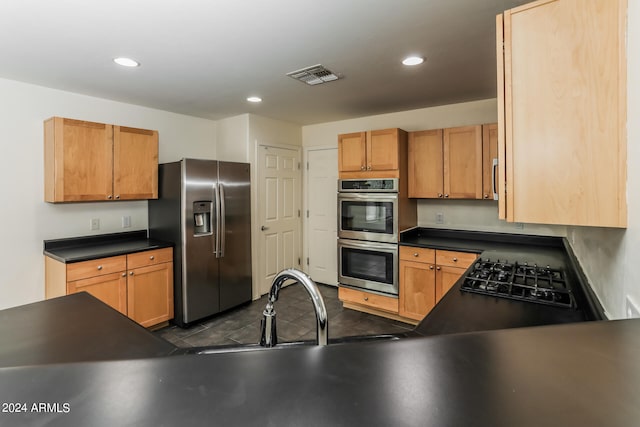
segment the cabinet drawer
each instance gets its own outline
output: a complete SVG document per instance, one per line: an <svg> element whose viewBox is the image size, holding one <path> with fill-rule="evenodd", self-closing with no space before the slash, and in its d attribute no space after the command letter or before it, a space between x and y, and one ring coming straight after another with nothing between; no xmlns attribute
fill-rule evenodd
<svg viewBox="0 0 640 427"><path fill-rule="evenodd" d="M339 287L339 299L346 302L363 305L373 308L398 314L399 303L397 298L387 297L376 294L365 292L343 287Z"/></svg>
<svg viewBox="0 0 640 427"><path fill-rule="evenodd" d="M126 270L126 256L124 255L114 257L104 258L81 262L68 264L67 267L67 281L71 281L124 271Z"/></svg>
<svg viewBox="0 0 640 427"><path fill-rule="evenodd" d="M459 267L466 268L474 263L478 255L474 253L465 252L461 252L447 251L438 250L436 253L436 265Z"/></svg>
<svg viewBox="0 0 640 427"><path fill-rule="evenodd" d="M403 246L400 246L399 254L400 260L435 264L435 249Z"/></svg>
<svg viewBox="0 0 640 427"><path fill-rule="evenodd" d="M133 269L145 266L174 261L173 260L173 255L172 248L162 248L164 249L159 249L135 253L127 255L127 269Z"/></svg>

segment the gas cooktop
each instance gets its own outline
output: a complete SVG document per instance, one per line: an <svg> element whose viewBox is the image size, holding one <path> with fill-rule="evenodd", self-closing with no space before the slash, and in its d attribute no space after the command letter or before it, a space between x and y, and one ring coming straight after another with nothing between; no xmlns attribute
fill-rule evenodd
<svg viewBox="0 0 640 427"><path fill-rule="evenodd" d="M481 259L473 267L471 271L467 274L461 287L462 291L488 295L516 300L525 301L566 308L576 308L576 302L571 290L567 285L563 271L559 269L554 269L547 266L530 265L526 263L510 262L497 260Z"/></svg>

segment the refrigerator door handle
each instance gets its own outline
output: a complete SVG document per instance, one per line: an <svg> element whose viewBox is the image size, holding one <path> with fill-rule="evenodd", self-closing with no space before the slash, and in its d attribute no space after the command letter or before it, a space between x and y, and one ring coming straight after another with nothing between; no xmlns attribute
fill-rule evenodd
<svg viewBox="0 0 640 427"><path fill-rule="evenodd" d="M213 252L218 259L220 256L220 196L218 186L214 185L213 188L214 203L215 223L215 234Z"/></svg>
<svg viewBox="0 0 640 427"><path fill-rule="evenodd" d="M220 242L219 251L219 257L222 258L225 256L226 236L226 211L225 194L224 185L221 183L219 183L220 209L220 227L219 238Z"/></svg>

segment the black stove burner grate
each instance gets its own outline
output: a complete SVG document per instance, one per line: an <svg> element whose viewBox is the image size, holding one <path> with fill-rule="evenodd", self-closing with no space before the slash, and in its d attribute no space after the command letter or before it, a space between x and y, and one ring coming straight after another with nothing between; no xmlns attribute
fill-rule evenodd
<svg viewBox="0 0 640 427"><path fill-rule="evenodd" d="M464 279L461 289L463 291L549 305L559 307L576 308L575 299L567 284L562 270L533 265L492 261L486 259L478 261Z"/></svg>

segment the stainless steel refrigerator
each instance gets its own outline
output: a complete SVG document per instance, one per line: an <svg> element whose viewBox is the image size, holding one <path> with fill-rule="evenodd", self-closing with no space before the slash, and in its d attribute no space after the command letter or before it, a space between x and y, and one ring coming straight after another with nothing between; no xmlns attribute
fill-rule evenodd
<svg viewBox="0 0 640 427"><path fill-rule="evenodd" d="M250 301L252 296L250 205L250 164L192 159L159 165L159 199L148 201L149 238L174 242L174 322L182 327L188 327L193 322Z"/></svg>

